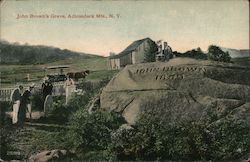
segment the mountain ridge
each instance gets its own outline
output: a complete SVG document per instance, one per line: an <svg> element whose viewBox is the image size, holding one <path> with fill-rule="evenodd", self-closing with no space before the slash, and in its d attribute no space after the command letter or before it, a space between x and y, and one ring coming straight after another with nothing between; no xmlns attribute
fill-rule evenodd
<svg viewBox="0 0 250 162"><path fill-rule="evenodd" d="M82 52L77 52L66 49L61 49L57 47L42 45L32 45L24 44L22 45L18 43L10 43L6 41L2 40L0 42L0 64L10 64L14 63L25 64L41 64L55 61L64 59L75 58L83 58L102 57L100 56L86 53Z"/></svg>
<svg viewBox="0 0 250 162"><path fill-rule="evenodd" d="M237 58L250 57L250 50L248 49L235 49L223 47L220 47L222 51L223 50L224 52L228 52L231 57L233 58Z"/></svg>

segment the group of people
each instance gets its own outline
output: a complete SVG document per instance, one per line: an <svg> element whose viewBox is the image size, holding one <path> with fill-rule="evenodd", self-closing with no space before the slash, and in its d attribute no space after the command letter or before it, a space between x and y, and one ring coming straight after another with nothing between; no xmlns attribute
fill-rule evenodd
<svg viewBox="0 0 250 162"><path fill-rule="evenodd" d="M26 112L28 112L28 118L32 119L32 112L31 97L33 92L34 86L34 84L31 84L26 91L22 85L20 85L15 89L12 91L11 96L11 100L13 107L12 123L22 128L26 118ZM52 92L53 86L50 82L46 80L42 85L42 95L43 105L47 95L52 95Z"/></svg>
<svg viewBox="0 0 250 162"><path fill-rule="evenodd" d="M63 87L65 91L66 99L66 104L68 104L68 100L69 101L71 97L73 92L75 91L76 87L74 81L70 75L67 75L67 78L65 82L64 81L64 85ZM43 103L44 101L45 103L47 95L52 95L53 86L51 82L49 80L45 80L45 81L42 85Z"/></svg>
<svg viewBox="0 0 250 162"><path fill-rule="evenodd" d="M24 90L24 87L21 85L12 91L11 96L11 101L13 106L13 110L12 123L18 126L23 127L26 117L26 112L28 112L28 118L32 119L31 101L31 97L33 92L34 86L34 84L31 84L27 90ZM65 80L64 86L66 97L66 104L68 104L68 102L72 94L76 88L73 79L69 76L68 75L66 82ZM43 102L46 102L46 98L48 95L52 95L52 91L53 87L52 83L47 80L45 80L45 81L42 85L42 95L43 104L46 104Z"/></svg>
<svg viewBox="0 0 250 162"><path fill-rule="evenodd" d="M26 115L26 111L28 111L30 120L32 118L31 101L30 101L33 89L34 89L34 84L31 84L27 90L24 90L24 87L21 85L12 91L11 96L11 101L13 105L13 112L12 119L12 123L17 125L21 127L23 127L24 121L25 123Z"/></svg>

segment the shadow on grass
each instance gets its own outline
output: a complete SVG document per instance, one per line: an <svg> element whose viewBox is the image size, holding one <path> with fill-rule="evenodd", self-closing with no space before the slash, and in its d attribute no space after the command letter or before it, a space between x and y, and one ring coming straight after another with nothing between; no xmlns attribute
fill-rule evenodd
<svg viewBox="0 0 250 162"><path fill-rule="evenodd" d="M37 130L41 130L51 132L57 132L64 131L68 129L66 125L65 126L53 124L49 124L35 123L29 123L25 125L27 125L27 126L35 128Z"/></svg>
<svg viewBox="0 0 250 162"><path fill-rule="evenodd" d="M58 115L53 115L41 116L41 117L37 119L34 119L30 120L28 119L26 120L32 123L37 123L48 124L52 124L65 125L68 121L68 119L64 117L57 114Z"/></svg>

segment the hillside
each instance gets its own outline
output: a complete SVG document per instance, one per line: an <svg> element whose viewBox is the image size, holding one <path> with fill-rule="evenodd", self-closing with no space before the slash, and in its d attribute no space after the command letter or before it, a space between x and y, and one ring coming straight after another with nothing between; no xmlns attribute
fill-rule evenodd
<svg viewBox="0 0 250 162"><path fill-rule="evenodd" d="M234 49L228 48L220 47L224 52L228 52L231 57L233 58L237 58L250 57L250 50L246 49L242 49L238 50L239 49Z"/></svg>
<svg viewBox="0 0 250 162"><path fill-rule="evenodd" d="M77 58L65 59L51 62L40 65L36 64L37 65L17 65L19 64L12 65L4 64L0 65L0 70L1 76L0 74L1 82L1 87L11 87L18 82L24 83L28 83L27 78L27 74L31 75L30 76L31 82L37 82L41 81L45 74L50 74L57 73L60 71L58 70L49 70L44 73L44 68L49 66L62 65L66 65L70 66L70 68L64 70L65 73L70 72L75 72L85 70L90 70L91 72L87 79L101 79L106 77L113 72L108 70L107 61L108 60L104 57L93 57L89 58Z"/></svg>
<svg viewBox="0 0 250 162"><path fill-rule="evenodd" d="M241 57L243 58L233 58L232 61L235 65L236 64L243 66L250 66L250 57L243 57L245 58Z"/></svg>
<svg viewBox="0 0 250 162"><path fill-rule="evenodd" d="M0 41L0 52L1 64L17 64L15 63L24 64L41 64L51 62L68 58L85 58L98 57L95 55L89 54L76 52L65 49L62 49L54 47L39 45L32 45L24 44L26 45L21 45L17 43L10 43L6 41Z"/></svg>

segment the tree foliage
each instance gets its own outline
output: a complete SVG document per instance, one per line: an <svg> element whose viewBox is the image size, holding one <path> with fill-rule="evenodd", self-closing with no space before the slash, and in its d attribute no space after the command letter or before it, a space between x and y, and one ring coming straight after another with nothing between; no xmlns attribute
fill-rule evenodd
<svg viewBox="0 0 250 162"><path fill-rule="evenodd" d="M231 58L228 52L226 52L222 51L220 47L214 45L210 45L208 49L208 58L211 60L223 62L230 62Z"/></svg>
<svg viewBox="0 0 250 162"><path fill-rule="evenodd" d="M186 53L180 53L176 51L173 52L173 55L174 53L176 57L186 57L198 59L202 59L206 60L207 59L207 55L198 47L197 49L193 49L185 52Z"/></svg>
<svg viewBox="0 0 250 162"><path fill-rule="evenodd" d="M99 110L91 114L89 114L86 110L82 109L75 113L73 117L70 121L70 129L67 133L66 137L69 142L68 146L75 149L77 153L83 155L82 160L116 160L114 161L148 160L152 161L157 160L172 160L176 161L181 160L187 161L200 160L216 160L220 161L237 160L241 160L250 150L250 124L240 119L235 118L233 115L229 115L222 119L218 119L217 115L212 111L208 111L206 117L199 119L189 119L173 122L172 123L154 115L154 113L148 113L142 116L134 126L123 127L120 125L124 124L124 120L119 114L112 112L108 112Z"/></svg>
<svg viewBox="0 0 250 162"><path fill-rule="evenodd" d="M77 153L85 155L84 160L108 160L111 156L108 148L111 142L111 133L117 129L118 129L121 124L125 122L123 118L118 113L112 112L108 112L99 110L90 114L88 112L86 109L79 109L72 117L69 123L70 128L67 134L66 138L68 142L70 148L76 150ZM100 154L105 154L105 155L98 157L102 159L93 159L93 155L91 155L91 152L95 152L95 156L97 156L97 151L99 155ZM86 157L86 155L87 154L90 156Z"/></svg>
<svg viewBox="0 0 250 162"><path fill-rule="evenodd" d="M116 156L118 160L173 160L175 161L182 160L186 161L191 160L222 160L226 161L231 160L238 160L250 151L250 125L244 121L239 119L235 119L233 116L229 116L224 119L220 120L220 122L205 118L201 120L189 120L172 123L167 122L155 116L148 115L137 122L133 129L125 129L116 133L113 137L111 149Z"/></svg>
<svg viewBox="0 0 250 162"><path fill-rule="evenodd" d="M26 44L22 45L18 43L11 44L11 43L4 41L0 41L0 51L1 63L9 63L30 64L39 64L43 63L50 62L67 58L76 58L74 57L89 58L94 56L92 55L75 52L65 49L61 49L53 47L46 46L40 45L34 46Z"/></svg>
<svg viewBox="0 0 250 162"><path fill-rule="evenodd" d="M153 62L157 61L154 59L156 59L156 55L158 48L155 42L150 41L148 42L149 44L148 46L145 50L145 56L144 61L147 62Z"/></svg>

